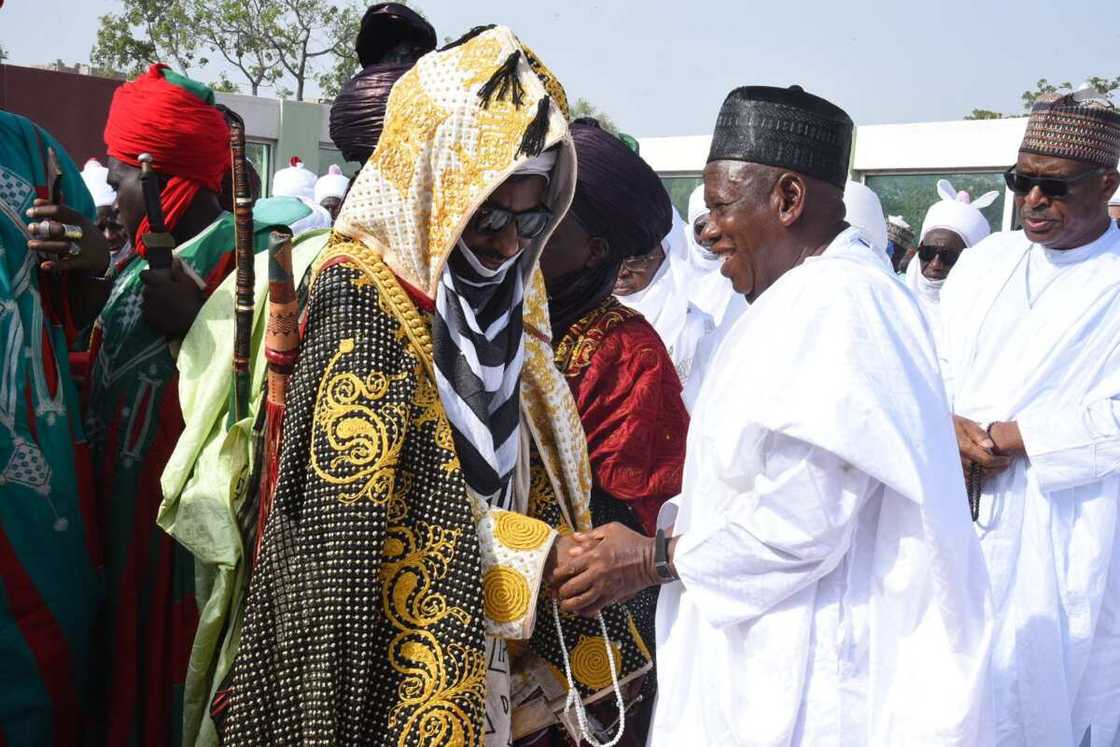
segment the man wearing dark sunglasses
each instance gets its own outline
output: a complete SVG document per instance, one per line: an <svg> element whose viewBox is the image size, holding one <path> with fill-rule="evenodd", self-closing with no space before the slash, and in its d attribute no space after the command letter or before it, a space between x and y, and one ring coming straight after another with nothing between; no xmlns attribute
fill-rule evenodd
<svg viewBox="0 0 1120 747"><path fill-rule="evenodd" d="M1120 112L1087 88L1065 97L1053 97L1034 105L1015 166L1006 175L1024 230L996 234L962 255L942 293L943 341L940 351L970 496L994 596L995 634L991 664L997 744L1112 744L1120 728L1116 694L1120 689L1120 521L1120 229L1108 215L1108 200L1120 184Z"/></svg>
<svg viewBox="0 0 1120 747"><path fill-rule="evenodd" d="M998 197L999 192L991 191L973 201L968 192L955 190L947 180L938 180L937 188L941 199L931 206L924 220L916 254L919 262L911 262L905 273L907 286L913 291L937 341L940 333L940 293L945 280L965 249L976 244L989 235L990 225L980 209L990 206Z"/></svg>

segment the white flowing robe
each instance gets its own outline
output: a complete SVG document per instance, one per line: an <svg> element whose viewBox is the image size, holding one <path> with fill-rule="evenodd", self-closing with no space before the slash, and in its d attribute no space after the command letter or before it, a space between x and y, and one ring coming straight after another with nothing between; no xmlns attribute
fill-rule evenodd
<svg viewBox="0 0 1120 747"><path fill-rule="evenodd" d="M787 273L745 312L722 345L701 392L690 429L682 495L662 511L661 521L680 536L674 560L682 580L662 587L657 612L658 696L651 733L651 745L982 745L991 608L987 580L970 519L955 439L930 334L912 297L876 257L854 228L841 233L822 255Z"/></svg>
<svg viewBox="0 0 1120 747"><path fill-rule="evenodd" d="M620 303L639 312L654 327L665 346L683 386L688 386L698 347L716 326L708 316L689 301L689 286L695 276L688 263L687 228L674 208L672 229L662 242L665 258L651 282L645 289L629 295L616 297Z"/></svg>
<svg viewBox="0 0 1120 747"><path fill-rule="evenodd" d="M1032 245L1022 232L995 234L962 256L942 291L942 364L954 412L979 422L1016 420L1028 455L984 485L978 532L991 579L996 616L992 663L998 745L1081 746L1091 725L1091 746L1120 744L1120 550L1117 531L1117 504L1120 499L1120 231L1114 223L1098 241L1063 253Z"/></svg>

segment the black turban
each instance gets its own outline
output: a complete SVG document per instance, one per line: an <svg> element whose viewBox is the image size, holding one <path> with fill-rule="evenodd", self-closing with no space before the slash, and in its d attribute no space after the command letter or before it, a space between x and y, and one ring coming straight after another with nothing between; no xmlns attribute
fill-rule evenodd
<svg viewBox="0 0 1120 747"><path fill-rule="evenodd" d="M437 43L435 31L431 24L415 11L403 4L388 2L370 6L363 17L355 45L360 64L364 67L374 64L389 62L397 63L415 60L434 49ZM390 60L385 59L390 53L400 58Z"/></svg>
<svg viewBox="0 0 1120 747"><path fill-rule="evenodd" d="M347 161L366 162L375 149L383 127L388 100L393 84L411 68L411 64L395 65L369 65L345 84L331 106L330 115L330 137Z"/></svg>
<svg viewBox="0 0 1120 747"><path fill-rule="evenodd" d="M735 160L784 168L825 181L843 189L847 178L854 122L843 110L824 99L805 92L801 87L778 88L762 86L748 86L734 89L724 101L717 120L708 161Z"/></svg>
<svg viewBox="0 0 1120 747"><path fill-rule="evenodd" d="M576 190L570 210L583 228L593 237L605 238L609 243L612 255L619 260L648 253L665 238L672 226L672 205L668 194L658 176L646 162L618 138L605 131L594 120L580 119L570 126L578 161Z"/></svg>

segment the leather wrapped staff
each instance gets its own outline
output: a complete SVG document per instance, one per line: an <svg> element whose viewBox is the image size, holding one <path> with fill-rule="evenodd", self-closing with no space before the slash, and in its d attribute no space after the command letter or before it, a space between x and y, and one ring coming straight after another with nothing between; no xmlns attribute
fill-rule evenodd
<svg viewBox="0 0 1120 747"><path fill-rule="evenodd" d="M249 391L250 387L249 360L254 308L254 248L253 201L245 159L245 131L243 119L229 108L223 108L229 122L232 163L232 180L235 223L235 254L236 266L235 297L235 332L233 362L234 381L230 411L233 423L247 417L249 410Z"/></svg>

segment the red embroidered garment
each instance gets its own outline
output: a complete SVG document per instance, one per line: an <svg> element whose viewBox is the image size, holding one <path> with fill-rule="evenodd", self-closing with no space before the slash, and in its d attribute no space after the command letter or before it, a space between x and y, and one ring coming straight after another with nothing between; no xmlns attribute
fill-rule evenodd
<svg viewBox="0 0 1120 747"><path fill-rule="evenodd" d="M680 381L662 341L652 326L639 314L610 297L571 326L556 346L555 361L570 384L586 434L595 488L627 503L646 532L654 534L657 514L662 502L680 493L689 417L682 401Z"/></svg>

